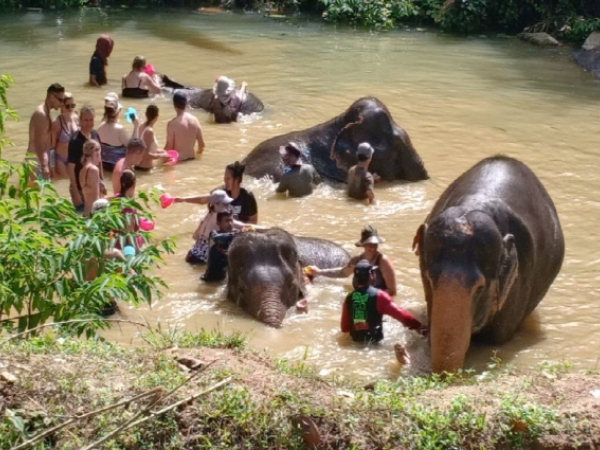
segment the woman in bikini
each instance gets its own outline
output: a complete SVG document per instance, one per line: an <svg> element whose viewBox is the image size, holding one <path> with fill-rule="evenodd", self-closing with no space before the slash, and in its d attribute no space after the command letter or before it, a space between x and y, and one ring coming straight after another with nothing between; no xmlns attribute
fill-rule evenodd
<svg viewBox="0 0 600 450"><path fill-rule="evenodd" d="M104 120L97 130L102 148L101 157L104 170L112 171L116 163L121 159L125 157L127 145L131 138L137 138L139 123L136 115L133 120L134 128L131 136L129 136L124 127L119 122L119 114L122 108L117 93L110 93L105 97Z"/></svg>
<svg viewBox="0 0 600 450"><path fill-rule="evenodd" d="M160 85L156 83L154 79L144 71L147 62L143 56L136 56L132 64L132 71L128 74L123 76L122 81L122 96L130 98L147 98L151 94L159 94L162 89Z"/></svg>
<svg viewBox="0 0 600 450"><path fill-rule="evenodd" d="M52 140L54 151L55 164L52 170L52 178L57 179L61 179L68 178L67 166L68 162L68 145L71 137L75 135L79 129L79 119L75 111L76 104L71 93L65 92L64 97L64 101L61 106L61 112L52 124Z"/></svg>
<svg viewBox="0 0 600 450"><path fill-rule="evenodd" d="M83 195L84 205L83 216L87 217L90 215L94 202L100 198L100 171L98 166L100 163L100 156L101 148L99 143L94 140L88 140L83 147L82 169L79 174L79 179Z"/></svg>
<svg viewBox="0 0 600 450"><path fill-rule="evenodd" d="M147 170L153 169L153 159L169 158L168 152L158 149L158 142L155 134L153 128L157 121L159 116L159 108L155 105L151 104L147 108L145 113L146 117L146 121L140 126L139 131L140 139L144 142L146 149L142 161L136 167L136 169Z"/></svg>

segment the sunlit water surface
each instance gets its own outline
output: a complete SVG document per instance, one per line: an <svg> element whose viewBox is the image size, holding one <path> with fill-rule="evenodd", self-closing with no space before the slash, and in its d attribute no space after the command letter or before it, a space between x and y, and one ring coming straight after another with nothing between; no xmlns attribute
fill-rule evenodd
<svg viewBox="0 0 600 450"><path fill-rule="evenodd" d="M246 155L255 145L272 136L314 125L339 114L360 96L375 95L388 106L395 120L408 131L430 174L430 181L409 184L387 183L377 187L378 206L370 207L347 199L340 187L321 185L310 198L285 200L276 196L272 182L248 179L244 183L257 196L261 224L280 226L296 234L329 238L355 252L353 245L363 225L374 224L388 241L380 248L394 260L399 285L398 302L424 320L425 310L417 258L410 252L413 235L440 194L451 181L481 159L501 152L526 162L542 180L556 203L566 238L567 248L563 269L544 300L511 342L501 347L479 347L471 350L466 364L481 369L495 352L502 359L526 367L547 359L571 360L579 368L596 368L600 336L598 284L600 195L599 162L600 82L580 70L568 57L568 49L541 50L507 37L456 38L414 29L382 33L342 29L306 21L271 21L255 16L178 12L102 11L92 9L71 15L29 13L0 16L0 72L12 74L16 81L8 97L23 120L8 124L8 133L15 143L3 156L15 162L24 158L30 112L43 100L47 86L58 81L74 94L77 105L91 104L100 110L105 92L120 90L120 77L128 72L133 56L143 53L155 68L186 84L207 87L220 73L246 82L267 106L263 115L230 125L215 125L203 111L194 112L201 121L207 145L204 154L195 161L138 175L138 186L142 189L160 185L174 197L205 192L221 183L224 166ZM376 348L358 348L339 333L340 307L351 280L319 279L312 288L309 315L290 313L282 330L270 329L255 321L224 299L224 289L205 285L198 279L204 269L187 266L183 258L192 244L191 233L205 209L177 204L165 210L157 210L156 238L175 236L179 247L159 271L170 287L163 299L152 306L132 309L122 305L122 317L193 330L203 328L246 333L251 346L275 356L313 361L322 372L362 378L395 376L400 372L392 351L395 342L411 342L411 335L393 320L385 322L386 340ZM98 33L109 32L117 44L109 61L109 85L99 90L85 86L88 64ZM109 339L141 345L137 328L124 325L105 334ZM162 146L167 122L174 114L168 97L154 99L162 111L156 130ZM149 100L124 100L124 105L143 111ZM61 180L58 191L67 194L67 183Z"/></svg>

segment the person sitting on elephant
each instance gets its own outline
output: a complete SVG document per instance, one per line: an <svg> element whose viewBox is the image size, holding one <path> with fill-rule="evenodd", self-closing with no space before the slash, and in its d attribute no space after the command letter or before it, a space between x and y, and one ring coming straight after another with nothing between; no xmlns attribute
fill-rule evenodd
<svg viewBox="0 0 600 450"><path fill-rule="evenodd" d="M294 142L290 142L279 150L284 164L288 168L282 176L275 192L282 193L288 192L290 197L302 197L312 194L315 186L319 184L321 180L319 175L312 165L302 162L301 157L302 151L298 144Z"/></svg>
<svg viewBox="0 0 600 450"><path fill-rule="evenodd" d="M151 94L157 94L161 93L162 88L149 74L144 71L146 67L146 59L142 56L136 56L133 61L132 65L132 69L130 73L122 77L122 97L135 98L147 98Z"/></svg>
<svg viewBox="0 0 600 450"><path fill-rule="evenodd" d="M236 90L234 81L226 76L219 76L216 80L213 90L213 97L208 108L208 112L214 114L216 123L229 123L233 121L237 121L237 116L246 97L247 84L244 80L240 89Z"/></svg>
<svg viewBox="0 0 600 450"><path fill-rule="evenodd" d="M368 260L362 259L355 265L353 282L354 290L346 297L343 307L341 319L341 331L350 334L354 342L373 343L379 342L384 338L382 321L383 315L389 315L410 329L417 331L423 336L427 335L428 329L409 313L394 303L391 297L385 292L373 286L376 278L375 271L378 267L373 265Z"/></svg>
<svg viewBox="0 0 600 450"><path fill-rule="evenodd" d="M384 291L391 296L396 296L397 288L396 278L392 262L389 258L378 251L378 244L385 242L383 238L379 237L377 230L370 226L366 226L361 232L361 239L354 244L358 247L363 247L364 251L359 255L351 258L346 266L327 269L321 269L313 265L309 266L308 271L315 277L320 275L328 277L337 278L347 277L352 274L358 262L365 259L373 264L375 278L373 286Z"/></svg>
<svg viewBox="0 0 600 450"><path fill-rule="evenodd" d="M347 180L347 192L349 197L361 200L368 199L369 204L375 204L374 183L379 181L377 174L371 174L368 170L374 151L373 147L368 142L364 142L358 145L357 152L357 164L349 169Z"/></svg>
<svg viewBox="0 0 600 450"><path fill-rule="evenodd" d="M207 267L205 272L201 279L206 282L218 282L224 280L226 276L228 263L228 250L230 245L233 240L234 236L239 230L234 230L233 214L228 211L218 212L216 217L218 229L211 232L210 237L211 246L208 254Z"/></svg>

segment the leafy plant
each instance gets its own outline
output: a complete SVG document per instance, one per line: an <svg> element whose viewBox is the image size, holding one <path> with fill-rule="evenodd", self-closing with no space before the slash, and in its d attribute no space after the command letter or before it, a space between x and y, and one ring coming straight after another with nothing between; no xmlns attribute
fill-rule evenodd
<svg viewBox="0 0 600 450"><path fill-rule="evenodd" d="M14 81L10 75L6 74L2 74L0 77L0 159L1 157L3 148L7 145L12 145L12 142L5 137L5 122L7 119L18 120L16 112L9 106L7 98L7 90Z"/></svg>
<svg viewBox="0 0 600 450"><path fill-rule="evenodd" d="M347 22L372 28L377 28L388 29L393 27L396 22L416 16L417 12L412 0L320 0L326 9L323 15L324 19L335 22Z"/></svg>

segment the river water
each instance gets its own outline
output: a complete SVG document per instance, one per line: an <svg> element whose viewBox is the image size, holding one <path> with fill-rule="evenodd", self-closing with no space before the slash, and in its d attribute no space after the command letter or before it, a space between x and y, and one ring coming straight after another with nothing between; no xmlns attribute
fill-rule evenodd
<svg viewBox="0 0 600 450"><path fill-rule="evenodd" d="M511 342L501 347L478 347L470 350L466 364L482 370L493 355L526 368L547 359L568 360L579 368L598 368L600 340L600 305L598 288L600 192L599 163L600 82L578 68L569 58L567 49L541 50L507 37L456 38L418 29L373 33L300 20L279 21L253 16L192 12L102 11L91 9L71 14L30 13L0 16L0 73L9 73L16 79L8 98L21 117L21 122L8 124L8 133L16 145L4 152L5 159L21 161L26 148L29 117L51 83L59 82L74 94L77 105L90 104L101 110L105 92L120 91L120 77L128 72L134 56L142 53L156 69L183 83L207 88L220 73L247 83L266 105L264 115L231 125L215 125L203 111L193 112L202 122L207 149L198 160L138 175L138 190L159 185L175 197L205 192L221 183L224 166L246 155L255 145L272 136L314 125L341 113L355 100L366 95L376 96L388 106L396 122L407 130L432 179L417 183L385 183L377 187L378 206L370 207L347 199L339 187L321 185L309 199L278 199L270 181L246 179L244 184L257 195L260 224L281 226L295 234L333 239L351 251L363 225L373 224L388 241L380 249L394 261L399 285L398 302L422 319L426 318L417 258L411 252L412 237L437 198L450 182L481 159L501 152L526 162L541 179L556 203L568 246L562 270L544 300ZM271 329L257 323L224 299L223 288L208 287L198 279L204 269L188 267L183 258L192 244L191 235L204 209L176 204L165 210L156 210L156 237L176 236L178 247L159 272L170 286L163 299L152 306L134 309L123 306L121 316L161 326L243 332L253 348L277 357L315 362L323 374L369 378L373 376L394 377L400 372L393 353L393 343L411 341L410 334L394 321L385 322L386 340L377 348L357 348L338 332L341 304L351 280L319 279L312 288L309 315L301 315L291 311L282 330ZM109 85L99 90L86 86L88 63L99 33L110 33L116 44L108 65ZM165 139L166 122L174 115L168 98L155 98L162 112L156 128L161 147ZM124 326L106 333L107 338L135 345L141 344L136 327ZM143 111L149 100L125 100L124 105ZM67 195L67 182L60 181L57 189Z"/></svg>

